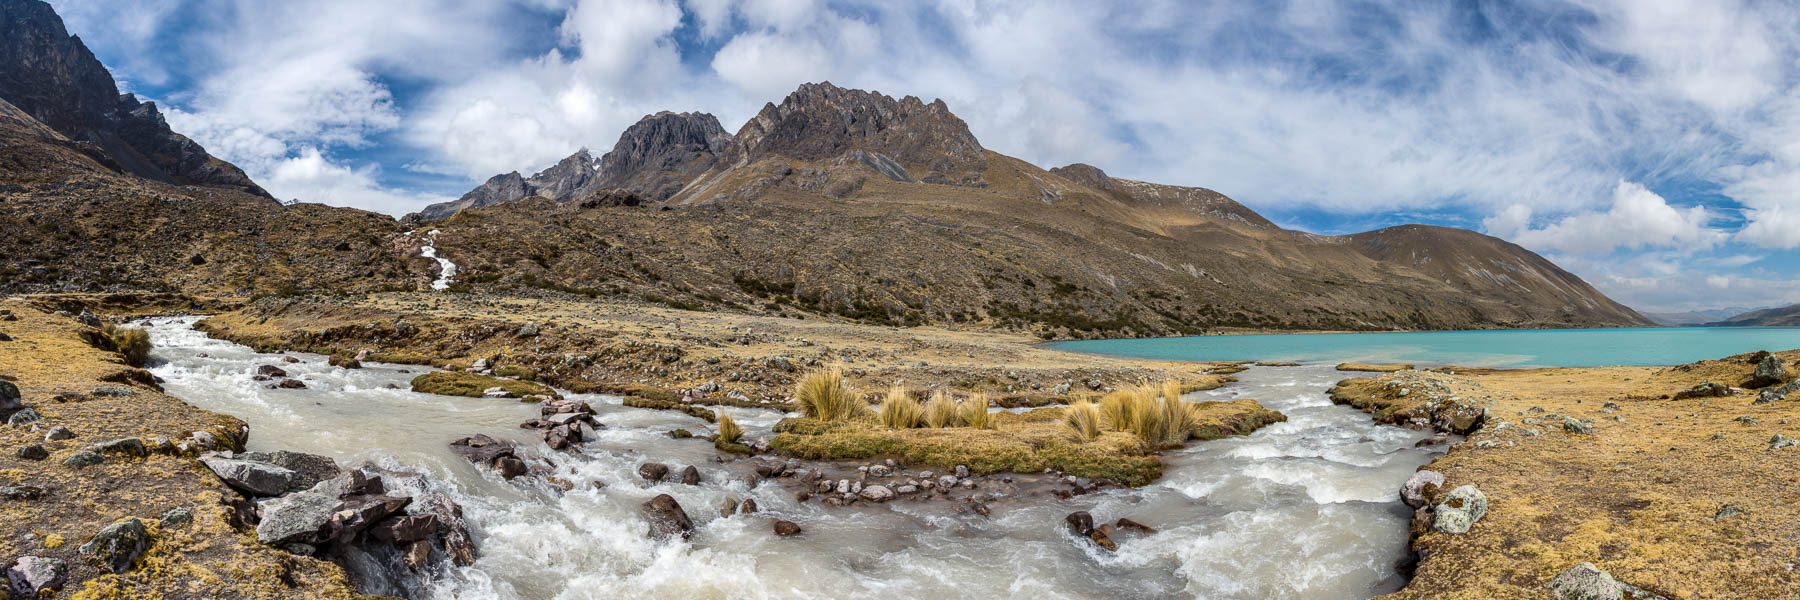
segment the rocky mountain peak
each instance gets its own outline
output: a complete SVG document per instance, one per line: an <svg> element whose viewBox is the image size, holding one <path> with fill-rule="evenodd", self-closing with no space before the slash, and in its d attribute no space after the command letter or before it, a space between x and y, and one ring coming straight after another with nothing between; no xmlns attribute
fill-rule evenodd
<svg viewBox="0 0 1800 600"><path fill-rule="evenodd" d="M601 160L602 187L626 189L652 201L664 200L678 192L690 179L716 166L719 157L731 144L732 136L723 129L716 117L707 113L662 111L645 117L625 130L611 149Z"/></svg>
<svg viewBox="0 0 1800 600"><path fill-rule="evenodd" d="M954 115L941 99L928 104L913 95L898 99L877 92L840 88L828 82L803 84L779 104L768 104L738 132L726 157L727 164L741 166L773 154L803 160L821 160L839 157L857 149L881 154L906 167L930 172L941 178L956 180L986 169L984 150L963 121Z"/></svg>
<svg viewBox="0 0 1800 600"><path fill-rule="evenodd" d="M1071 181L1084 186L1103 191L1112 191L1116 188L1112 179L1100 168L1083 163L1074 163L1061 167L1053 168L1048 171Z"/></svg>
<svg viewBox="0 0 1800 600"><path fill-rule="evenodd" d="M171 183L237 187L262 196L269 196L234 165L209 155L198 143L170 130L154 103L139 102L133 95L120 93L111 75L77 36L69 35L52 6L40 0L0 0L0 97L70 139L91 144L83 150L103 163L144 178Z"/></svg>

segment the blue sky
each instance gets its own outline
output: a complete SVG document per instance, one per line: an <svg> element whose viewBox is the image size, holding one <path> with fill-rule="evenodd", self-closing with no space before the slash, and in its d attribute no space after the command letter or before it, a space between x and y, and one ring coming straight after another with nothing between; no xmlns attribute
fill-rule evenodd
<svg viewBox="0 0 1800 600"><path fill-rule="evenodd" d="M602 153L632 121L662 109L715 113L729 131L804 81L946 100L987 147L1048 167L1088 161L1119 177L1214 188L1291 227L1332 235L1415 221L1460 226L1505 238L1544 254L1628 305L1658 311L1800 303L1800 35L1800 9L1789 3L1661 0L1088 2L737 0L315 0L53 0L59 11L129 91L162 103L172 126L245 169L275 195L401 214L458 195L494 173L538 170L584 146Z"/></svg>

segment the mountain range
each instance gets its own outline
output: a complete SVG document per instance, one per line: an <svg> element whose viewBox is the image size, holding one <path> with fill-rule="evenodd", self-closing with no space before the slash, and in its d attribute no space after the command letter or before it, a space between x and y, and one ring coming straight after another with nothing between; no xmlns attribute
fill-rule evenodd
<svg viewBox="0 0 1800 600"><path fill-rule="evenodd" d="M1771 327L1779 326L1786 327L1800 326L1800 304L1781 307L1754 310L1704 323L1710 326L1748 326Z"/></svg>
<svg viewBox="0 0 1800 600"><path fill-rule="evenodd" d="M1353 330L1640 326L1650 322L1537 254L1499 239L1460 229L1411 224L1341 237L1286 230L1217 191L1114 178L1098 167L1078 163L1048 170L985 148L944 102L806 83L729 134L711 114L659 112L633 125L598 160L584 149L539 174L499 174L453 202L427 208L400 221L358 209L276 203L237 168L169 129L153 105L119 93L110 76L42 1L0 0L0 215L0 269L0 288L7 292L157 290L236 295L424 289L437 270L409 231L429 223L439 252L462 269L452 293L575 294L692 308L900 325L969 323L1030 331L1047 338L1192 334L1227 328Z"/></svg>

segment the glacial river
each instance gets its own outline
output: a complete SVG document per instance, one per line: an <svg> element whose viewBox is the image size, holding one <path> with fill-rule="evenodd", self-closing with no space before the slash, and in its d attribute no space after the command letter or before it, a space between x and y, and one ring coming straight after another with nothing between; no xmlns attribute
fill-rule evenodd
<svg viewBox="0 0 1800 600"><path fill-rule="evenodd" d="M1448 331L1388 333L1233 335L1138 339L1081 340L1055 343L1048 346L1063 350L1150 359L1196 361L1284 361L1314 363L1383 362L1499 367L1561 367L1674 365L1762 350L1779 351L1800 348L1800 327L1687 327L1667 328Z"/></svg>
<svg viewBox="0 0 1800 600"><path fill-rule="evenodd" d="M603 598L1032 598L1363 598L1396 590L1404 583L1395 566L1405 555L1408 510L1396 499L1398 486L1433 453L1413 446L1426 434L1372 423L1367 415L1329 403L1324 392L1342 375L1324 366L1249 369L1227 388L1191 395L1197 401L1253 397L1290 418L1249 436L1202 443L1164 455L1169 466L1163 479L1142 488L1113 490L1061 500L1000 504L987 516L958 513L951 502L897 502L850 509L798 502L780 485L746 486L751 461L718 462L709 443L665 436L673 427L705 432L707 424L684 414L627 408L611 395L572 395L593 404L605 426L575 455L551 451L518 423L536 416L536 406L509 400L430 396L405 389L421 367L375 364L354 371L328 367L324 356L293 353L299 364L205 336L185 318L154 320L152 368L170 393L200 407L241 417L251 425L250 450L286 449L332 456L345 466L367 461L426 470L464 509L480 552L474 566L450 569L418 597L562 599ZM450 454L446 442L478 432L521 442L523 453L550 458L557 476L575 483L572 492L522 478L509 483ZM1091 511L1097 522L1129 517L1158 529L1153 535L1123 538L1115 554L1067 534L1062 517L1075 510ZM653 541L638 506L661 492L675 496L694 520L698 531L690 541ZM702 485L642 485L634 470L645 460L699 468ZM303 390L271 390L251 378L262 364L278 365L309 386ZM766 410L728 409L753 437L762 437L784 414ZM762 513L721 518L724 501L754 497ZM806 531L791 539L771 534L771 517L798 522Z"/></svg>

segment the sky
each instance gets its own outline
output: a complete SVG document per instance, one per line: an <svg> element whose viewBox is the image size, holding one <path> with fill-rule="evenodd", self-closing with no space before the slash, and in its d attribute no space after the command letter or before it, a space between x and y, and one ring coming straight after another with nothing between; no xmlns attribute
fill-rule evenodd
<svg viewBox="0 0 1800 600"><path fill-rule="evenodd" d="M398 215L458 196L495 173L537 171L583 147L601 154L638 118L662 110L709 112L730 130L809 80L947 102L987 148L1047 167L1085 161L1117 177L1212 188L1288 227L1333 235L1413 222L1465 227L1506 239L1544 255L1628 306L1655 312L1800 303L1800 88L1800 4L1725 0L1293 1L677 0L50 0L128 92L159 103L172 127L242 168L278 198L358 207Z"/></svg>

